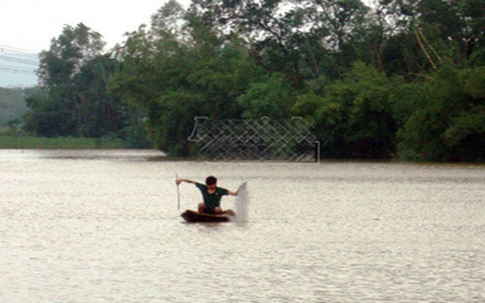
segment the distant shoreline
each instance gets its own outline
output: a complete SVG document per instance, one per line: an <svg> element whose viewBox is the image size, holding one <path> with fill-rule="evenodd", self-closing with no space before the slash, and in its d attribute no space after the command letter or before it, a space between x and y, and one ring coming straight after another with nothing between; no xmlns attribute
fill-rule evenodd
<svg viewBox="0 0 485 303"><path fill-rule="evenodd" d="M47 138L28 135L0 134L0 149L126 149L126 147L120 139L106 138L83 138L67 137Z"/></svg>

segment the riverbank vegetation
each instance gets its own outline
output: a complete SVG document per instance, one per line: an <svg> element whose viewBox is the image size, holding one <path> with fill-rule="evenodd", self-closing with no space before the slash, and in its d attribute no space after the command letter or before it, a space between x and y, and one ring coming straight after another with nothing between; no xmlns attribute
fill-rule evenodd
<svg viewBox="0 0 485 303"><path fill-rule="evenodd" d="M23 114L26 110L26 105L24 99L25 95L29 93L33 89L11 88L4 88L0 87L0 127L5 126L12 120L16 119Z"/></svg>
<svg viewBox="0 0 485 303"><path fill-rule="evenodd" d="M125 41L109 52L104 52L102 36L82 23L74 27L66 25L58 38L52 40L50 49L41 52L39 72L42 92L27 98L28 110L21 123L23 130L44 137L82 137L91 138L116 137L133 147L153 146L177 156L190 156L192 152L188 140L196 116L206 116L214 120L269 117L280 120L300 115L314 122L314 132L321 143L321 156L329 158L382 159L391 158L424 161L485 161L485 24L482 0L448 1L374 1L371 7L358 0L248 1L216 1L194 0L188 10L172 0L153 14L150 24L128 34Z"/></svg>
<svg viewBox="0 0 485 303"><path fill-rule="evenodd" d="M100 138L85 138L63 137L52 138L35 136L26 134L13 133L10 131L0 129L0 149L121 149L126 147L120 139L106 137Z"/></svg>

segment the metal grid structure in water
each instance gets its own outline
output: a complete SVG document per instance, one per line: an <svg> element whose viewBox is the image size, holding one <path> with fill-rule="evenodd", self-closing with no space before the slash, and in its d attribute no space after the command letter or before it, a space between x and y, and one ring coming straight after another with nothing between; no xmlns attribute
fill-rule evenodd
<svg viewBox="0 0 485 303"><path fill-rule="evenodd" d="M207 117L195 117L195 125L189 140L194 143L200 157L207 160L261 160L294 161L300 162L319 161L319 143L311 131L312 124L300 117L295 117L288 120L281 120L277 121L266 117L259 119L241 119L211 120Z"/></svg>

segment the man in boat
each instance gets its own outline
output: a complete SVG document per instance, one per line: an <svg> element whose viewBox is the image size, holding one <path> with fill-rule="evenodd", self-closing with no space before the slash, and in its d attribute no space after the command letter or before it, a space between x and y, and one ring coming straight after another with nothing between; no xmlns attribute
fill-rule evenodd
<svg viewBox="0 0 485 303"><path fill-rule="evenodd" d="M203 203L198 204L198 212L212 214L222 214L223 212L220 206L220 201L223 196L228 195L237 196L239 190L235 192L230 191L224 188L217 187L217 180L214 176L210 176L206 178L205 184L200 183L192 180L186 179L177 179L176 182L177 186L183 182L194 184L201 191L203 198Z"/></svg>

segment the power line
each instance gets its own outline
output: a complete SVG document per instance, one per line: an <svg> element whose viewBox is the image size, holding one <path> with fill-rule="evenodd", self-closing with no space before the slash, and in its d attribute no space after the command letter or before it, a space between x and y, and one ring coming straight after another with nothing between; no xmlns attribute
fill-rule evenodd
<svg viewBox="0 0 485 303"><path fill-rule="evenodd" d="M9 72L7 73L23 74L27 75L36 76L35 71L36 70L30 70L22 68L12 67L4 66L0 66L0 71Z"/></svg>
<svg viewBox="0 0 485 303"><path fill-rule="evenodd" d="M38 66L39 64L39 62L40 61L29 58L23 57L17 57L13 56L3 55L0 52L0 62L3 61L9 62L22 63L22 64Z"/></svg>
<svg viewBox="0 0 485 303"><path fill-rule="evenodd" d="M26 49L10 46L0 44L0 52L13 52L31 54L36 54L36 56L39 52L37 51Z"/></svg>
<svg viewBox="0 0 485 303"><path fill-rule="evenodd" d="M38 52L26 49L4 45L0 44L0 70L2 73L17 74L21 74L36 77L36 70L40 64L37 58Z"/></svg>

